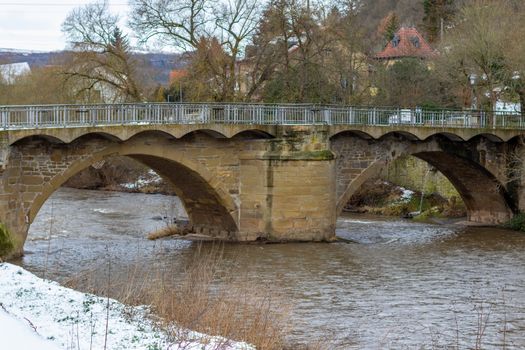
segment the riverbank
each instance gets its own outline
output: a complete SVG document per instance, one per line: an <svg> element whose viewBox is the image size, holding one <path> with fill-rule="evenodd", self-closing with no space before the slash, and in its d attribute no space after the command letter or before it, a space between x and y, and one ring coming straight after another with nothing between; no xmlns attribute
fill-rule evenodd
<svg viewBox="0 0 525 350"><path fill-rule="evenodd" d="M170 184L149 168L134 160L128 157L113 157L108 160L93 165L83 170L75 175L63 185L70 188L120 192L133 193L158 194L175 195L174 189Z"/></svg>
<svg viewBox="0 0 525 350"><path fill-rule="evenodd" d="M432 221L435 219L442 219L451 220L466 217L466 208L461 200L454 196L447 198L435 192L421 194L423 193L402 187L390 182L379 179L375 179L364 183L361 187L349 201L344 210L351 213L366 213L374 215L401 217L412 217L417 221Z"/></svg>
<svg viewBox="0 0 525 350"><path fill-rule="evenodd" d="M100 297L92 294L84 293L60 286L58 283L42 279L19 267L8 263L0 263L0 298L1 302L0 319L0 328L2 332L2 345L18 349L110 349L114 350L135 349L158 349L213 350L220 349L243 350L255 349L254 347L242 342L236 342L220 337L208 335L181 328L174 330L172 325L169 333L160 328L158 321L154 321L147 306L127 306L113 299Z"/></svg>

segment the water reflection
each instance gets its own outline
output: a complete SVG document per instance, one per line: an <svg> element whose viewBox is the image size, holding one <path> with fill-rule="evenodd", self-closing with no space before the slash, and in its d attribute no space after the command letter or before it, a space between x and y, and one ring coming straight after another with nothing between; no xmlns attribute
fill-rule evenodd
<svg viewBox="0 0 525 350"><path fill-rule="evenodd" d="M354 240L359 244L225 245L224 250L225 261L243 271L242 276L260 285L267 284L279 289L293 307L293 328L289 337L291 343L302 344L327 338L331 348L358 349L455 347L457 341L463 349L474 347L478 330L478 318L482 305L484 315L490 312L482 348L500 348L505 334L508 349L525 347L525 235L497 228L465 228L421 224L400 220L380 219L363 216L345 216L338 221L337 233L342 237ZM154 242L144 239L147 233L164 224L154 219L181 204L168 196L114 193L61 189L46 204L31 228L26 248L29 253L19 262L30 270L42 274L46 266L48 276L57 280L64 280L89 268L100 266L110 255L116 271L139 265L144 267L144 275L150 266L158 266L177 275L191 259L198 247L195 243L170 239ZM206 245L201 249L212 249Z"/></svg>

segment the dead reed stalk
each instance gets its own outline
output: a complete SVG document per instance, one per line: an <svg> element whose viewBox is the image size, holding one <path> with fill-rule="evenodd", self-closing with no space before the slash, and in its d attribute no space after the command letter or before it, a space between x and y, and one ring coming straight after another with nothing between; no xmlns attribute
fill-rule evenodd
<svg viewBox="0 0 525 350"><path fill-rule="evenodd" d="M232 340L243 341L255 345L257 349L285 349L285 337L289 329L289 315L290 307L283 299L279 293L268 286L251 281L239 270L226 264L223 257L223 247L219 245L207 246L208 249L198 249L182 273L171 273L158 266L151 269L147 278L136 268L129 269L127 277L114 277L114 281L106 289L102 283L96 283L96 269L68 282L71 287L85 290L100 295L109 295L127 304L145 304L150 305L161 327L169 332L174 342L180 342L186 335L181 333L179 328L174 325L212 335L219 335Z"/></svg>

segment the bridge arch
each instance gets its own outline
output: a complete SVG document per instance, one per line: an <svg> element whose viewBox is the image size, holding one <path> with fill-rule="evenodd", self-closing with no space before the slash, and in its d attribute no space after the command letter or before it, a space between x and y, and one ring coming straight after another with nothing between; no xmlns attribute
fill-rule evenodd
<svg viewBox="0 0 525 350"><path fill-rule="evenodd" d="M175 192L183 204L196 232L233 239L238 232L238 208L230 188L226 187L217 169L192 157L189 150L184 148L184 143L179 147L172 145L177 140L159 139L155 142L146 134L123 142L114 142L98 135L86 135L69 144L53 144L41 138L36 145L34 139L27 139L27 146L23 142L16 147L32 147L32 152L40 151L36 157L42 158L38 165L26 172L22 170L20 186L25 188L24 197L19 199L21 207L17 212L18 217L15 222L26 223L26 225L19 224L19 229L25 228L25 232L18 232L18 239L22 239L21 247L26 238L29 227L48 198L71 177L92 165L115 156L126 156L136 160L149 167L172 184Z"/></svg>
<svg viewBox="0 0 525 350"><path fill-rule="evenodd" d="M411 132L405 131L399 130L401 131L390 131L384 134L380 137L379 136L379 140L387 139L391 137L397 137L402 138L409 141L419 141L419 138Z"/></svg>
<svg viewBox="0 0 525 350"><path fill-rule="evenodd" d="M435 138L424 142L408 142L394 146L387 140L359 140L360 145L355 144L356 139L348 142L354 142L351 147L363 149L361 156L356 159L345 159L345 147L335 150L336 155L340 161L350 164L351 169L339 167L336 172L339 172L337 198L337 215L341 214L345 205L361 186L368 180L380 175L381 171L392 161L402 156L410 155L418 158L428 163L441 172L457 190L464 202L467 209L469 221L491 224L500 223L510 219L517 209L505 187L494 174L475 160L460 154L451 152L447 147L442 148L440 140ZM342 183L342 177L350 178L346 183ZM376 153L372 152L366 149L372 149L376 146Z"/></svg>

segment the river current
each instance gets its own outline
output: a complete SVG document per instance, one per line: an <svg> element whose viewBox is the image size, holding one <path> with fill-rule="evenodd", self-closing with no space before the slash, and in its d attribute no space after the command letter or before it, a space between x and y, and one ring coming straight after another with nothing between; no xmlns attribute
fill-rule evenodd
<svg viewBox="0 0 525 350"><path fill-rule="evenodd" d="M224 247L224 258L244 270L242 275L260 285L268 284L279 290L291 308L291 328L288 338L292 347L320 341L329 349L376 349L475 348L478 341L483 349L516 349L525 348L525 234L497 228L468 227L422 224L405 220L350 215L339 217L336 234L357 243L244 245L228 244ZM115 274L133 265L160 266L176 275L194 254L198 243L167 238L153 243L145 238L148 233L164 225L158 216L184 215L177 199L169 196L90 191L63 188L56 192L46 203L31 227L25 247L26 255L17 262L27 269L61 282L92 268L111 257Z"/></svg>

